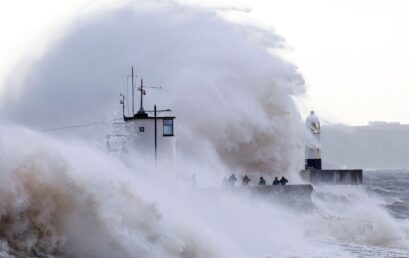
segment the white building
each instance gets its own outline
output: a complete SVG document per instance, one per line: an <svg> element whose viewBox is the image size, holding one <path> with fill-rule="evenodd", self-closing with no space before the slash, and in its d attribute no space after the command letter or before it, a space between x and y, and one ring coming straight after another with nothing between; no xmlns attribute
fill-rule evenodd
<svg viewBox="0 0 409 258"><path fill-rule="evenodd" d="M136 90L140 91L140 109L135 115L134 110L134 89L135 91L133 68L132 69L132 114L128 115L125 114L125 96L121 94L121 99L120 104L122 104L124 125L124 133L107 137L108 140L112 140L117 138L123 136L124 140L124 151L131 152L135 151L142 156L155 158L155 160L174 160L176 151L176 145L174 123L175 117L160 115L166 112L170 112L170 109L161 110L157 110L155 104L152 111L146 111L143 106L143 96L147 94L142 79L140 87ZM108 149L114 144L112 143L107 143Z"/></svg>
<svg viewBox="0 0 409 258"><path fill-rule="evenodd" d="M133 149L143 154L151 155L160 160L163 159L168 159L173 160L176 152L175 143L174 122L175 116L150 116L146 113L139 113L139 112L131 117L124 116L125 126L127 134L127 149Z"/></svg>

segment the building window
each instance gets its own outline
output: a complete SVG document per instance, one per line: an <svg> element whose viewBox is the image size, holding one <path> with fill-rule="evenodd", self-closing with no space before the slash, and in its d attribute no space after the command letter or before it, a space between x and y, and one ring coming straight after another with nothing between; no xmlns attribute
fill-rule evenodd
<svg viewBox="0 0 409 258"><path fill-rule="evenodd" d="M168 119L163 119L163 136L172 136L174 135L173 124L173 118L166 118Z"/></svg>
<svg viewBox="0 0 409 258"><path fill-rule="evenodd" d="M144 132L144 127L139 127L139 132Z"/></svg>

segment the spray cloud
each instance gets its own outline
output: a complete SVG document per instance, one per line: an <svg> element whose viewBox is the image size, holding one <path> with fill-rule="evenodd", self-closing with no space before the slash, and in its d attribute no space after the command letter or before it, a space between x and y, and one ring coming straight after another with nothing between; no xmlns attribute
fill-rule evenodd
<svg viewBox="0 0 409 258"><path fill-rule="evenodd" d="M126 93L130 104L130 94L127 90L125 79L130 66L134 65L139 77L143 76L147 85L164 87L161 91L148 91L145 108L149 109L154 103L164 107L171 107L177 117L178 151L181 157L194 156L198 158L204 155L235 170L279 175L287 172L298 160L302 160L302 127L299 122L299 116L290 95L303 93L303 79L294 66L282 60L277 53L284 42L272 32L248 26L229 23L210 11L170 4L157 7L137 7L133 10L125 9L97 17L74 27L71 32L40 60L34 64L23 85L9 84L11 94L2 99L1 117L36 128L46 128L97 121L120 114L117 96L121 93Z"/></svg>

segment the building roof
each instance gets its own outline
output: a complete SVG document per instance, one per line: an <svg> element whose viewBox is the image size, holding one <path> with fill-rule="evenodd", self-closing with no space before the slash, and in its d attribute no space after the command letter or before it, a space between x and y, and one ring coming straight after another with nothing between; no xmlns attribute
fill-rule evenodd
<svg viewBox="0 0 409 258"><path fill-rule="evenodd" d="M148 120L153 119L151 120L155 119L155 117L151 116L141 116L136 114L132 117L128 117L124 116L124 120L125 122L135 120ZM177 117L173 116L157 116L156 118L159 119L174 119Z"/></svg>

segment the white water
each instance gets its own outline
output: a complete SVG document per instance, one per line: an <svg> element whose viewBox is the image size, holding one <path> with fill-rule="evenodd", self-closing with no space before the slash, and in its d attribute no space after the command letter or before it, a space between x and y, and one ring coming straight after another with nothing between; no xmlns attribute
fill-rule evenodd
<svg viewBox="0 0 409 258"><path fill-rule="evenodd" d="M77 119L86 121L107 116L120 107L114 98L124 89L117 80L124 77L124 71L133 63L138 72L149 78L159 78L165 87L162 93L148 93L147 105L153 105L153 98L166 107L172 107L177 115L178 158L176 168L172 169L165 164L158 169L136 156L123 160L110 156L91 142L58 136L52 137L15 126L3 126L0 133L0 210L1 214L0 237L4 253L45 254L67 257L235 257L347 257L356 255L355 250L379 249L386 254L393 248L408 248L407 226L391 217L373 197L369 197L362 188L317 188L312 199L318 208L308 214L261 200L226 193L215 195L200 186L218 185L224 175L230 174L232 170L269 176L287 174L293 182L296 178L297 164L301 163L304 143L304 128L290 97L303 91L302 79L295 67L279 58L275 53L282 42L275 34L252 28L229 24L211 12L177 6L159 8L125 11L103 15L74 30L47 55L37 62L23 87L22 94L2 102L2 115L9 120L33 127L55 127L55 123L68 124ZM191 177L195 173L199 188L191 188ZM93 137L101 137L92 127ZM10 81L9 87L17 86Z"/></svg>
<svg viewBox="0 0 409 258"><path fill-rule="evenodd" d="M1 174L0 201L2 223L0 232L4 250L9 246L12 250L25 253L50 254L60 256L91 257L296 257L339 257L352 256L350 245L374 246L388 252L389 248L409 248L407 234L401 224L396 221L360 188L345 187L337 189L319 189L315 191L313 199L318 208L311 212L304 213L264 201L227 193L212 194L211 190L192 188L190 182L174 176L167 171L157 171L143 163L135 162L130 166L104 152L79 142L63 142L17 128L2 128L0 143L1 159L0 166Z"/></svg>
<svg viewBox="0 0 409 258"><path fill-rule="evenodd" d="M139 80L143 75L146 86L163 86L162 90L147 89L145 100L145 109L153 109L153 104L157 104L159 109L171 108L177 117L176 132L178 139L178 151L181 157L197 159L204 156L218 167L222 163L234 170L275 175L281 175L302 162L304 129L291 97L304 92L304 82L296 67L280 58L277 53L284 43L273 31L266 31L253 27L228 23L211 11L171 4L158 5L150 8L138 6L100 15L84 21L79 25L75 24L66 37L48 51L44 57L33 64L23 64L32 67L23 84L19 84L11 77L6 87L9 94L1 99L0 116L13 122L40 129L79 124L121 117L121 108L119 104L119 93L125 93L129 105L131 99L130 88L126 89L126 76L133 64ZM108 131L100 132L92 127L85 138L103 138ZM139 110L139 99L137 95L135 111Z"/></svg>

